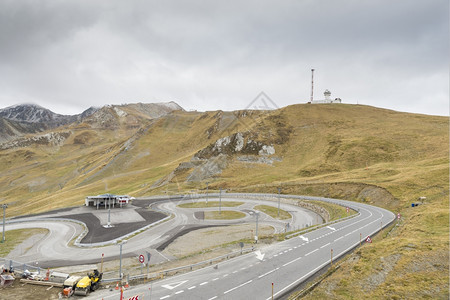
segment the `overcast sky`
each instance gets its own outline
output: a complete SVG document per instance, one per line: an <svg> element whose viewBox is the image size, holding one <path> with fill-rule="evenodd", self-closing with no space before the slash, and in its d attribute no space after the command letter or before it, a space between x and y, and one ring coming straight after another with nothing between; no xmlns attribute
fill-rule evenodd
<svg viewBox="0 0 450 300"><path fill-rule="evenodd" d="M208 110L236 110L248 107L261 91L265 92L277 107L308 102L311 91L311 68L315 69L315 99L321 99L325 89L330 89L332 98L340 97L344 103L358 103L402 111L440 115L449 115L449 0L381 0L211 1L147 1L95 0L77 1L0 0L0 108L20 103L35 103L61 114L77 114L91 106L141 102L158 102L175 101L185 109Z"/></svg>

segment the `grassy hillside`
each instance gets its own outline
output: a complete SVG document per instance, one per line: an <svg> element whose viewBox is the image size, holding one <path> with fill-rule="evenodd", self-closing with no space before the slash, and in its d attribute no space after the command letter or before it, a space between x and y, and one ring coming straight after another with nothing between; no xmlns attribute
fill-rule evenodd
<svg viewBox="0 0 450 300"><path fill-rule="evenodd" d="M208 181L210 191L226 188L232 191L256 191L277 193L277 187L282 187L282 193L303 194L337 197L374 204L402 213L403 221L384 238L362 248L336 272L319 286L311 297L358 298L362 295L377 298L384 296L406 298L448 298L449 186L449 135L448 118L405 113L358 105L304 105L289 106L275 111L208 112L204 113L177 111L158 119L149 118L134 109L123 107L127 115L119 115L111 109L100 119L91 119L83 123L54 130L71 134L61 143L36 143L26 146L0 150L0 202L9 203L8 216L32 213L63 207L83 204L85 195L94 195L106 192L136 196L184 192L204 192ZM424 205L411 209L411 202L417 202L418 197L427 197ZM349 290L359 292L350 295Z"/></svg>

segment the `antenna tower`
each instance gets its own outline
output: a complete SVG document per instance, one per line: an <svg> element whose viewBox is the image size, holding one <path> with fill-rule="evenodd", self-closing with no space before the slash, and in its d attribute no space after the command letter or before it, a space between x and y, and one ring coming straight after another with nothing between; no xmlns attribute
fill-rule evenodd
<svg viewBox="0 0 450 300"><path fill-rule="evenodd" d="M314 69L311 69L312 76L311 79L312 77L311 82L311 96L310 100L312 103L313 99L313 95L314 81Z"/></svg>

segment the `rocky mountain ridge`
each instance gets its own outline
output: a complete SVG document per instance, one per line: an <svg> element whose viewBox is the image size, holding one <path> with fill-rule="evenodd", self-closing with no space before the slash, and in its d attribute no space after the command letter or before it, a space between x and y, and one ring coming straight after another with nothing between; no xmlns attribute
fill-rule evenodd
<svg viewBox="0 0 450 300"><path fill-rule="evenodd" d="M23 104L15 105L0 109L0 117L12 121L30 123L42 123L47 124L48 128L52 128L63 125L67 124L72 123L95 112L98 108L91 107L80 114L74 115L63 115L55 113L48 109L35 104L27 104Z"/></svg>
<svg viewBox="0 0 450 300"><path fill-rule="evenodd" d="M79 121L87 117L97 111L97 108L92 107L77 115L63 115L55 113L50 110L35 104L20 104L0 109L0 143L3 142L12 141L18 138L23 139L24 135L34 134Z"/></svg>
<svg viewBox="0 0 450 300"><path fill-rule="evenodd" d="M55 113L50 110L35 104L20 104L0 109L0 143L8 142L8 144L0 147L6 149L17 146L26 145L37 140L41 140L41 137L25 138L26 135L34 134L54 129L57 127L85 122L89 124L93 127L100 128L107 126L113 127L120 123L118 119L129 116L130 122L139 124L137 116L147 119L157 118L165 115L175 110L183 110L183 108L174 102L168 102L164 103L142 103L118 105L107 105L101 108L95 107L91 107L87 109L80 114L72 115L63 115Z"/></svg>

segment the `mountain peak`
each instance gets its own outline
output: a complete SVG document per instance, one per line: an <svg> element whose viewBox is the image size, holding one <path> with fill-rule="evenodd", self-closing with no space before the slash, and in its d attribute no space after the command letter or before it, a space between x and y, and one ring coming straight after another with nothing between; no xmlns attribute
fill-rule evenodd
<svg viewBox="0 0 450 300"><path fill-rule="evenodd" d="M32 123L49 122L59 119L63 115L59 115L47 109L35 104L26 103L8 107L0 110L0 117L10 120L15 121Z"/></svg>

